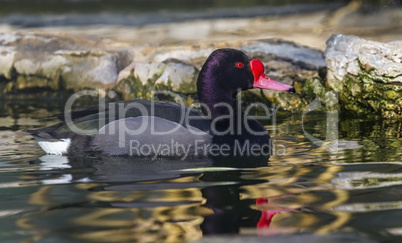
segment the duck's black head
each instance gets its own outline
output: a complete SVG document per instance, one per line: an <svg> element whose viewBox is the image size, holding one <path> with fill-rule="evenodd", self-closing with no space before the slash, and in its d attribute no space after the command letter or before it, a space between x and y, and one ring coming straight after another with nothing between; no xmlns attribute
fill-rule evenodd
<svg viewBox="0 0 402 243"><path fill-rule="evenodd" d="M255 88L272 89L270 90L287 91L292 93L296 91L292 86L281 83L271 79L264 74L264 65L257 59L252 59L242 52L235 49L226 48L216 50L210 54L203 66L198 77L197 86L198 94L200 101L206 104L211 108L215 104L222 102L232 104L235 100L236 94L240 91Z"/></svg>

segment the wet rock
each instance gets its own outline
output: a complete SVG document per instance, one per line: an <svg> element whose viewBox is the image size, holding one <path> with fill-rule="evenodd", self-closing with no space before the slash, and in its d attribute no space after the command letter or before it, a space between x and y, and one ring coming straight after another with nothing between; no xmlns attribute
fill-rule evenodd
<svg viewBox="0 0 402 243"><path fill-rule="evenodd" d="M121 71L118 78L119 82L114 89L123 94L125 99L140 98L151 98L151 94L150 90L164 90L187 94L192 94L196 93L196 82L199 72L199 70L192 65L187 63L175 60L167 60L159 63L153 62L133 62Z"/></svg>
<svg viewBox="0 0 402 243"><path fill-rule="evenodd" d="M361 114L370 114L375 113L387 118L402 118L402 41L397 41L386 43L382 43L366 40L355 36L339 35L334 35L327 41L326 60L328 70L327 79L327 86L339 93L339 99L344 104L344 108L354 113Z"/></svg>
<svg viewBox="0 0 402 243"><path fill-rule="evenodd" d="M0 34L0 80L8 83L0 92L1 93L13 92L33 88L50 89L54 91L65 90L77 91L86 88L91 88L110 87L114 85L117 79L119 71L128 64L127 60L130 53L124 50L109 50L97 45L97 41L88 39L82 40L69 38L64 36L33 34Z"/></svg>

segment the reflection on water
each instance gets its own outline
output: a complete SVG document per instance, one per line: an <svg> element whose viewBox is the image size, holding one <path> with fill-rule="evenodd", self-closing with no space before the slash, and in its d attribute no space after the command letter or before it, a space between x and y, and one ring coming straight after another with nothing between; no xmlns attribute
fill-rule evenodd
<svg viewBox="0 0 402 243"><path fill-rule="evenodd" d="M130 241L151 242L174 242L198 240L209 235L224 234L272 237L300 233L341 233L352 232L383 242L400 242L402 238L402 201L401 124L397 122L376 120L368 120L341 116L339 120L339 151L329 152L325 146L317 147L303 135L305 131L319 139L325 140L326 115L319 112L309 114L304 120L304 132L299 114L286 114L279 117L278 124L266 124L276 143L286 148L286 154L272 156L269 162L244 164L241 160L233 160L231 165L205 160L190 161L134 160L99 158L69 158L61 156L43 155L36 144L22 129L50 125L57 120L42 118L58 113L57 109L31 107L13 114L3 110L0 119L0 193L2 200L0 208L1 241L26 241L78 242L126 242Z"/></svg>

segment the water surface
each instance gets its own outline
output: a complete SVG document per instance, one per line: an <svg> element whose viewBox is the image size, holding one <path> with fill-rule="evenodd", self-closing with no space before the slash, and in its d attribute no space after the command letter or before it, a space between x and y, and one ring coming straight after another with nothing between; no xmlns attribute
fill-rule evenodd
<svg viewBox="0 0 402 243"><path fill-rule="evenodd" d="M349 115L339 115L338 150L331 150L333 143L326 141L328 125L326 112L312 112L304 117L303 126L300 113L282 112L275 123L266 122L266 127L270 132L277 148L286 148L262 163L244 163L241 159L230 161L231 165L214 163L208 160L177 161L138 159L79 158L44 155L33 139L21 129L36 128L53 124L58 120L50 116L61 112L62 102L46 102L9 101L1 103L0 124L0 208L1 242L37 241L46 242L172 242L199 240L211 235L274 237L280 235L336 233L352 233L381 242L400 242L402 238L402 174L401 123L374 119L353 118ZM324 142L316 144L306 137L306 133Z"/></svg>
<svg viewBox="0 0 402 243"><path fill-rule="evenodd" d="M246 1L239 0L225 1L203 0L172 0L168 1L156 0L114 0L116 1L100 0L53 1L43 0L18 0L12 1L0 0L0 24L29 28L36 28L56 26L82 26L103 25L142 26L152 24L187 21L201 19L232 18L245 18L263 16L272 16L272 17L284 15L308 13L327 10L332 11L347 4L348 0L338 0L330 2L321 0L312 0L300 2L295 0L281 1L252 0Z"/></svg>

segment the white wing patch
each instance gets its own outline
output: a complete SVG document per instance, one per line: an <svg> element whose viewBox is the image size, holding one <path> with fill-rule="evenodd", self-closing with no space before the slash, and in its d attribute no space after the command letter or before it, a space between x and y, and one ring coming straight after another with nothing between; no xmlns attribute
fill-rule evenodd
<svg viewBox="0 0 402 243"><path fill-rule="evenodd" d="M41 148L48 154L57 155L61 155L66 154L69 147L71 143L71 141L69 138L57 140L56 139L52 140L48 140L38 137L34 137L35 139L38 143Z"/></svg>

